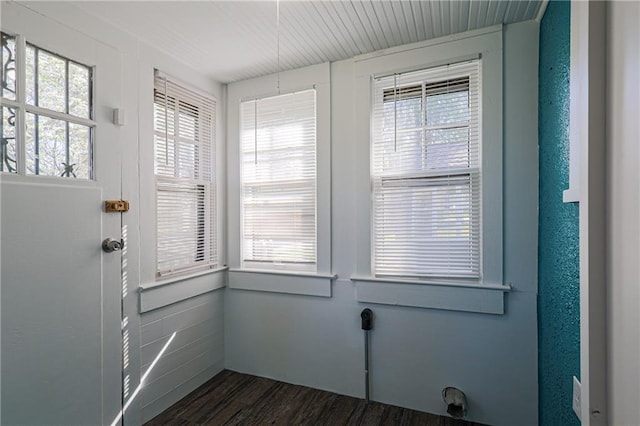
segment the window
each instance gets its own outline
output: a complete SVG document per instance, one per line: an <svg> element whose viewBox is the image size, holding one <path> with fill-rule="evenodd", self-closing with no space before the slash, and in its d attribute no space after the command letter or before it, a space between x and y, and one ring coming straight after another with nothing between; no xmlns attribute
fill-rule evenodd
<svg viewBox="0 0 640 426"><path fill-rule="evenodd" d="M156 71L154 93L154 130L157 224L157 273L159 277L217 267L215 172L215 99L185 87L180 83Z"/></svg>
<svg viewBox="0 0 640 426"><path fill-rule="evenodd" d="M95 126L93 119L92 86L93 70L89 67L28 43L21 37L1 33L2 63L0 71L2 106L0 110L1 135L0 172L84 179L93 179L93 137ZM24 69L24 76L20 78L17 69Z"/></svg>
<svg viewBox="0 0 640 426"><path fill-rule="evenodd" d="M373 231L372 246L373 270L376 276L423 278L454 278L481 279L481 135L480 85L481 61L475 60L468 62L376 78L373 85L372 140L372 201Z"/></svg>
<svg viewBox="0 0 640 426"><path fill-rule="evenodd" d="M316 125L316 90L311 90L241 102L241 187L242 225L242 265L249 268L286 269L315 272L317 268Z"/></svg>

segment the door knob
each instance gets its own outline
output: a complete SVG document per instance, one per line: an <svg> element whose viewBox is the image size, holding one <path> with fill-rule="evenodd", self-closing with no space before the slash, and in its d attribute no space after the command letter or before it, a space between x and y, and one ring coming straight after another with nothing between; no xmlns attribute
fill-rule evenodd
<svg viewBox="0 0 640 426"><path fill-rule="evenodd" d="M122 250L122 249L124 245L124 241L122 240L117 240L110 238L106 238L102 243L102 247L103 251L109 253Z"/></svg>

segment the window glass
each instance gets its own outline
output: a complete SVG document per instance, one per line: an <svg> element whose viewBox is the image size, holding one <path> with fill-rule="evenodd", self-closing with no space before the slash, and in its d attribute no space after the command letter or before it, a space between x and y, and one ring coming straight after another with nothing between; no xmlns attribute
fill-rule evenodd
<svg viewBox="0 0 640 426"><path fill-rule="evenodd" d="M65 178L92 179L93 149L92 142L95 124L92 120L92 101L91 97L92 69L66 58L39 48L26 40L24 58L16 58L16 40L22 40L2 33L2 96L14 100L20 99L17 107L5 107L1 108L2 140L0 155L2 162L0 171ZM16 84L16 60L25 68L24 80ZM16 127L16 121L23 111L25 119L24 127ZM16 140L23 140L24 147L18 148ZM16 96L16 88L22 90L21 96ZM21 139L16 137L19 132L24 132ZM24 158L18 157L18 152L24 152Z"/></svg>
<svg viewBox="0 0 640 426"><path fill-rule="evenodd" d="M68 157L68 164L71 166L66 169L67 173L73 175L68 177L74 177L82 179L89 179L91 168L91 154L92 150L91 137L91 128L87 126L71 123L68 124L68 148L69 152Z"/></svg>
<svg viewBox="0 0 640 426"><path fill-rule="evenodd" d="M68 113L83 118L90 118L91 109L90 106L90 70L86 67L69 61L69 72L68 76L69 86L69 98Z"/></svg>
<svg viewBox="0 0 640 426"><path fill-rule="evenodd" d="M195 270L214 267L217 263L216 203L214 179L215 147L214 133L215 101L211 98L191 90L180 83L156 73L154 93L154 150L156 183L157 243L157 273L160 278Z"/></svg>
<svg viewBox="0 0 640 426"><path fill-rule="evenodd" d="M465 63L380 78L375 81L372 120L373 240L374 274L382 276L416 277L471 278L480 279L480 225L479 113L479 60Z"/></svg>
<svg viewBox="0 0 640 426"><path fill-rule="evenodd" d="M317 260L316 199L316 101L315 89L301 92L242 102L241 112L242 220L242 254L244 267L288 269L315 271Z"/></svg>
<svg viewBox="0 0 640 426"><path fill-rule="evenodd" d="M36 52L35 72L37 76L36 82L37 106L60 112L66 112L66 92L67 88L66 79L66 61L59 57L39 49Z"/></svg>
<svg viewBox="0 0 640 426"><path fill-rule="evenodd" d="M26 168L27 174L86 179L91 179L91 156L92 148L90 127L31 113L26 113L26 143L25 147L26 159Z"/></svg>

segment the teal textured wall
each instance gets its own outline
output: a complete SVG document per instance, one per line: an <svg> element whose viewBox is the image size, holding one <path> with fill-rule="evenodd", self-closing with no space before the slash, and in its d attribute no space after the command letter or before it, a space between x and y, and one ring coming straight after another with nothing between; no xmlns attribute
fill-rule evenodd
<svg viewBox="0 0 640 426"><path fill-rule="evenodd" d="M539 169L540 173L539 190L539 296L538 310L539 356L539 413L540 425L578 425L579 421L572 410L572 376L579 376L580 361L579 344L579 240L578 204L563 204L562 197L563 190L568 188L569 164L569 78L570 56L570 1L551 1L541 23L540 34L539 78Z"/></svg>

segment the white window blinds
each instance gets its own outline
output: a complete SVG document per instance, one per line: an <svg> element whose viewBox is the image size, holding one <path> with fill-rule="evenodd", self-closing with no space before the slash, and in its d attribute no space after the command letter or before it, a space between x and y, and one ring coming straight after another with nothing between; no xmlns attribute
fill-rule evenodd
<svg viewBox="0 0 640 426"><path fill-rule="evenodd" d="M481 60L376 78L373 85L372 143L373 236L372 240L373 270L375 275L420 278L481 278L481 173L480 86Z"/></svg>
<svg viewBox="0 0 640 426"><path fill-rule="evenodd" d="M157 274L161 276L208 268L217 267L215 176L214 170L215 158L215 99L190 89L156 71L154 91L154 133L157 219Z"/></svg>
<svg viewBox="0 0 640 426"><path fill-rule="evenodd" d="M241 102L241 115L242 245L243 267L278 268L311 271L316 271L316 229L316 90L312 89L300 92Z"/></svg>

